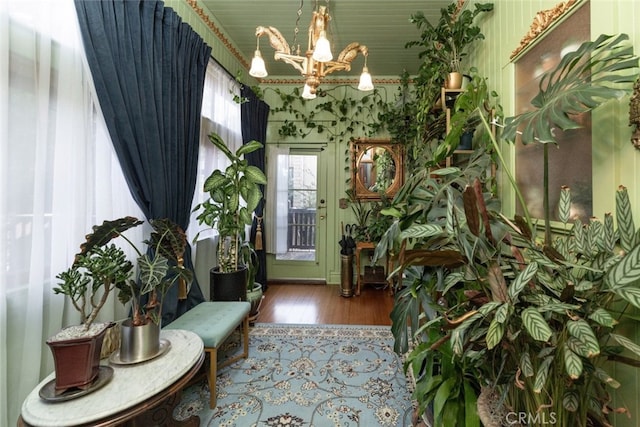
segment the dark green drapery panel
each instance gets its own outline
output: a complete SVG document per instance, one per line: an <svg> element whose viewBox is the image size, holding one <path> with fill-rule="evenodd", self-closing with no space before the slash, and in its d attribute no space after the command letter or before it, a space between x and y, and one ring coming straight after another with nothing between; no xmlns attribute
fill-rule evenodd
<svg viewBox="0 0 640 427"><path fill-rule="evenodd" d="M241 96L244 101L241 105L241 123L243 142L245 144L253 140L266 144L266 136L268 117L270 109L269 105L257 97L250 88L243 86L241 89ZM266 247L265 232L264 203L265 185L260 185L264 197L255 210L255 215L251 230L251 242L255 243L256 232L258 226L256 217L262 218L261 223L263 247ZM258 257L259 265L256 275L256 281L262 284L265 290L267 283L266 258L266 250L255 250ZM266 175L265 152L265 148L246 154L245 158L249 164L259 167Z"/></svg>
<svg viewBox="0 0 640 427"><path fill-rule="evenodd" d="M202 97L205 73L211 49L172 9L164 7L163 2L152 0L114 0L92 1L75 0L75 3L86 53L100 105L116 152L132 195L148 219L168 218L187 230L196 180ZM163 301L163 325L204 300L199 284L195 280L186 300L178 300L178 288L173 286ZM190 246L185 255L185 266L192 268Z"/></svg>

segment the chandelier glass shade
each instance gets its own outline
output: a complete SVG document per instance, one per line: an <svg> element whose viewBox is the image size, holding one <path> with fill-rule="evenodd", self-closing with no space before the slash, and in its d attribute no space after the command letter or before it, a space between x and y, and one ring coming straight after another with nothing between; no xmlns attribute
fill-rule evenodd
<svg viewBox="0 0 640 427"><path fill-rule="evenodd" d="M256 27L257 46L249 73L252 77L263 78L267 76L266 66L261 54L259 46L260 37L267 35L270 44L275 51L274 58L292 66L301 73L305 81L302 97L306 99L312 99L316 97L317 89L325 76L336 71L350 71L352 62L359 53L364 57L364 66L357 89L364 91L371 91L374 87L366 63L368 52L367 47L357 42L352 42L341 51L336 60L333 60L330 42L327 37L327 27L331 18L326 6L316 6L309 27L307 49L303 56L300 51L300 46L290 46L282 35L279 30L271 26L260 26ZM294 54L292 48L297 48ZM299 9L298 14L302 14Z"/></svg>

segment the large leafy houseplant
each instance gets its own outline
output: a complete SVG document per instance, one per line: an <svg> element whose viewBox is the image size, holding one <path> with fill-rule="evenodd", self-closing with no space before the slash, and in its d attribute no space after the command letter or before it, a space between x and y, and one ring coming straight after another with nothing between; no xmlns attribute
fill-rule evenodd
<svg viewBox="0 0 640 427"><path fill-rule="evenodd" d="M205 224L218 230L219 236L217 256L220 272L227 273L239 270L241 266L242 254L246 226L252 224L252 214L262 198L262 192L259 186L266 184L266 178L263 172L257 167L249 164L242 156L260 149L263 145L256 140L243 145L234 152L229 149L223 139L215 133L211 133L208 140L231 161L224 171L220 170L214 170L205 181L204 190L210 197L196 207L199 212L197 218L200 224Z"/></svg>
<svg viewBox="0 0 640 427"><path fill-rule="evenodd" d="M536 424L553 423L564 426L609 425L608 413L625 408L612 408L610 390L620 385L608 372L611 362L640 366L640 348L618 327L620 320L629 320L629 310L640 308L640 295L634 285L640 276L640 247L626 190L622 187L616 192L616 227L610 213L601 221L569 224L570 190L562 190L559 215L566 229L555 238L540 239L523 203L525 217L507 218L491 206L494 200L480 176L457 168L441 169L439 181L428 180L437 162L415 174L423 177L408 181L386 213L397 218L379 245L382 251L389 245L400 246L400 271L419 271L405 276L414 278L398 294L392 317L397 351L402 352L411 348L406 365L416 378L416 398L422 411L432 407L434 419L440 422L454 412L458 425L477 424L478 415L486 426L523 422L521 418L509 419L509 414L525 414L525 422ZM548 141L545 128L555 124L565 129L573 126L567 112L587 111L610 99L619 97L634 81L627 71L638 66L624 36L600 36L596 41L583 44L577 51L566 55L541 89L539 112L515 118L508 123L528 123L523 135ZM461 128L471 115L479 116L488 135L490 128L485 116L465 109L463 119L451 121ZM452 356L458 370L455 376L444 378L445 360ZM503 163L496 138L490 137L498 159ZM469 407L477 399L477 417ZM517 194L516 183L505 168ZM515 135L516 128L510 128L506 135Z"/></svg>

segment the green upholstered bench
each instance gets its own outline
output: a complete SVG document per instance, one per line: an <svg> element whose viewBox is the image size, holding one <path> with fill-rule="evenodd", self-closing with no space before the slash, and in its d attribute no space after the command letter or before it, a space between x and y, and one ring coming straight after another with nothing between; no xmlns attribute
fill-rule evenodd
<svg viewBox="0 0 640 427"><path fill-rule="evenodd" d="M249 324L248 317L250 310L250 303L245 301L212 301L201 303L191 309L166 326L165 329L179 329L188 330L198 335L204 343L204 350L209 356L209 368L207 372L207 377L210 390L210 409L216 408L216 383L217 369L228 365L240 359L248 357L248 332ZM242 328L243 352L228 359L219 365L217 359L217 349L231 334L238 327Z"/></svg>

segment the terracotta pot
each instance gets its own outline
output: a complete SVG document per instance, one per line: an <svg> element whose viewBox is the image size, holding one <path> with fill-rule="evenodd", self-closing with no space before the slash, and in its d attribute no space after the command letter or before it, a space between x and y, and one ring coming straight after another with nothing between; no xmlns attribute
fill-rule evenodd
<svg viewBox="0 0 640 427"><path fill-rule="evenodd" d="M99 369L101 348L107 329L113 326L113 322L92 325L95 329L93 335L60 339L61 336L67 336L72 329L77 329L78 326L66 328L46 341L52 352L55 366L55 394L60 395L66 391L75 388L87 390L98 375Z"/></svg>
<svg viewBox="0 0 640 427"><path fill-rule="evenodd" d="M138 326L134 326L131 319L125 319L121 325L121 330L120 351L119 355L121 363L135 363L151 359L159 353L160 347L160 326L152 322Z"/></svg>

